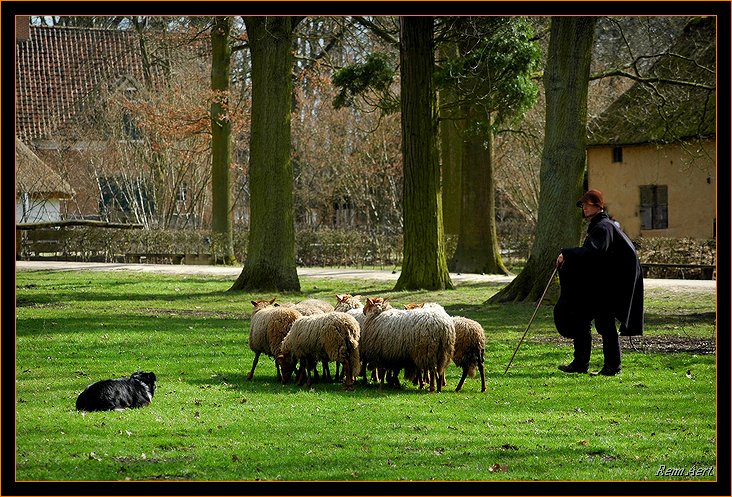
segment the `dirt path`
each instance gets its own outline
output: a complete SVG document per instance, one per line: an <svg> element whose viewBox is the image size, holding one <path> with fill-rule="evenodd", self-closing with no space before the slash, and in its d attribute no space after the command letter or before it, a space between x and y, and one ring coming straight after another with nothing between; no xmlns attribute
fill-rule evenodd
<svg viewBox="0 0 732 497"><path fill-rule="evenodd" d="M223 276L235 278L241 273L242 268L237 266L231 267L203 265L141 264L96 263L86 262L45 261L16 261L16 271L65 271L78 270L101 271L130 271L169 274L181 274ZM397 281L400 272L389 270L373 270L350 268L329 268L303 267L297 269L298 275L302 277L310 277L352 279L365 279L383 281ZM680 292L716 292L716 281L712 280L644 279L644 288L648 290L659 289L668 289ZM516 275L503 276L497 275L466 274L450 273L451 279L456 285L465 282L476 282L509 283Z"/></svg>

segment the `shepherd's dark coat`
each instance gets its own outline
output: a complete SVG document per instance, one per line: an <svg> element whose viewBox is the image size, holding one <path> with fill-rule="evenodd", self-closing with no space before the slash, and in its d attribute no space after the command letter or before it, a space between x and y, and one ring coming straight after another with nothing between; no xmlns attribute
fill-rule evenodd
<svg viewBox="0 0 732 497"><path fill-rule="evenodd" d="M559 271L561 291L560 297L555 307L555 322L559 331L564 335L563 328L571 327L572 316L579 314L594 317L598 315L611 313L620 323L620 335L629 336L642 335L644 326L643 303L643 278L641 266L633 243L625 234L605 213L601 212L592 218L582 247L566 248L561 250L565 261Z"/></svg>

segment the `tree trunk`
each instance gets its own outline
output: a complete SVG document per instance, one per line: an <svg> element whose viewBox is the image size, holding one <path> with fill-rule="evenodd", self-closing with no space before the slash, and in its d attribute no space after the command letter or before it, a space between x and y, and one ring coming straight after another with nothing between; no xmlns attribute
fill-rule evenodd
<svg viewBox="0 0 732 497"><path fill-rule="evenodd" d="M250 207L251 219L247 257L242 272L230 290L299 291L300 285L296 270L294 221L293 214L293 182L291 152L292 54L292 32L300 18L281 16L246 16L245 20L251 53L252 75L252 96L250 162Z"/></svg>
<svg viewBox="0 0 732 497"><path fill-rule="evenodd" d="M550 277L561 248L578 244L581 237L581 211L574 205L582 193L582 183L586 160L586 134L588 81L596 17L552 17L547 67L545 72L546 112L545 139L540 176L540 193L536 237L525 269L508 285L490 299L489 303L504 302L534 301L539 298Z"/></svg>
<svg viewBox="0 0 732 497"><path fill-rule="evenodd" d="M442 192L443 218L445 234L458 236L460 224L461 190L462 145L464 125L465 120L460 118L460 111L455 90L451 87L446 87L439 91L439 135L442 181ZM440 47L441 58L445 59L458 56L457 46L453 44L443 43Z"/></svg>
<svg viewBox="0 0 732 497"><path fill-rule="evenodd" d="M479 104L471 103L463 106L463 113L466 117L469 129L464 134L462 169L461 173L462 196L459 237L456 251L450 265L450 271L464 273L509 274L501 259L496 228L495 201L495 191L493 175L493 161L494 155L493 134L488 126L474 126L478 123L490 123L490 114L481 113Z"/></svg>
<svg viewBox="0 0 732 497"><path fill-rule="evenodd" d="M437 140L436 95L433 84L434 49L432 17L410 16L400 18L401 30L401 84L404 214L404 259L401 273L394 290L413 289L424 289L433 290L453 288L447 267L445 250L439 166L436 146Z"/></svg>
<svg viewBox="0 0 732 497"><path fill-rule="evenodd" d="M212 254L222 253L224 265L232 265L236 263L233 245L232 206L232 198L230 180L231 142L231 121L228 115L230 111L229 104L231 46L228 39L231 26L231 18L227 16L216 16L211 31L212 54L211 85L213 96L211 104L211 124L212 170L211 174L212 194Z"/></svg>

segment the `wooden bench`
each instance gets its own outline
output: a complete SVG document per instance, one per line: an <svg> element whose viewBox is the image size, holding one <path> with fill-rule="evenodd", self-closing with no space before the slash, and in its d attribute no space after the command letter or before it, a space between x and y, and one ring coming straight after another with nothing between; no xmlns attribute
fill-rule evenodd
<svg viewBox="0 0 732 497"><path fill-rule="evenodd" d="M684 270L690 270L701 271L702 279L711 280L716 280L716 265L698 264L665 263L640 263L645 275L646 270L657 268L660 269L680 269L683 279Z"/></svg>

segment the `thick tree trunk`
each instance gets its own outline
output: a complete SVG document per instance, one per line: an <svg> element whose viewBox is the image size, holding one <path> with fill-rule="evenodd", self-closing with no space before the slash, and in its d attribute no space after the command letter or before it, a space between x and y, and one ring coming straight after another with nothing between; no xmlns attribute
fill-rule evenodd
<svg viewBox="0 0 732 497"><path fill-rule="evenodd" d="M490 299L490 303L503 302L534 301L539 298L553 271L556 259L561 248L578 245L581 235L581 211L574 205L582 193L582 182L586 159L586 130L588 81L596 17L552 17L551 34L547 67L545 72L546 112L545 139L540 176L540 187L539 208L535 241L525 268L512 282Z"/></svg>
<svg viewBox="0 0 732 497"><path fill-rule="evenodd" d="M212 52L211 85L213 96L211 104L211 124L212 170L211 174L212 194L212 252L223 253L223 264L232 265L236 263L233 245L232 202L230 179L231 144L231 122L228 116L229 110L230 66L231 50L228 38L231 25L231 18L227 16L217 16L211 32Z"/></svg>
<svg viewBox="0 0 732 497"><path fill-rule="evenodd" d="M394 289L424 289L433 290L453 288L447 267L445 250L440 177L436 142L437 136L436 95L433 84L434 49L432 17L410 16L400 18L401 30L401 78L402 132L404 191L404 258L402 271Z"/></svg>
<svg viewBox="0 0 732 497"><path fill-rule="evenodd" d="M495 201L495 191L493 175L493 135L489 128L483 133L471 129L466 131L463 145L462 196L459 237L455 254L450 265L450 271L465 273L509 274L501 259L496 228ZM462 107L468 123L490 122L490 115L480 114L480 106L473 103Z"/></svg>
<svg viewBox="0 0 732 497"><path fill-rule="evenodd" d="M252 98L250 164L250 208L251 218L247 258L243 269L231 290L300 291L300 285L296 269L293 206L293 183L291 155L292 54L292 31L299 20L289 17L246 16L245 20L252 59Z"/></svg>
<svg viewBox="0 0 732 497"><path fill-rule="evenodd" d="M439 134L442 186L443 221L445 234L450 235L458 235L460 226L461 190L462 144L465 120L461 119L458 98L453 88L448 87L439 91ZM445 59L458 56L456 44L442 43L440 49L441 58Z"/></svg>

